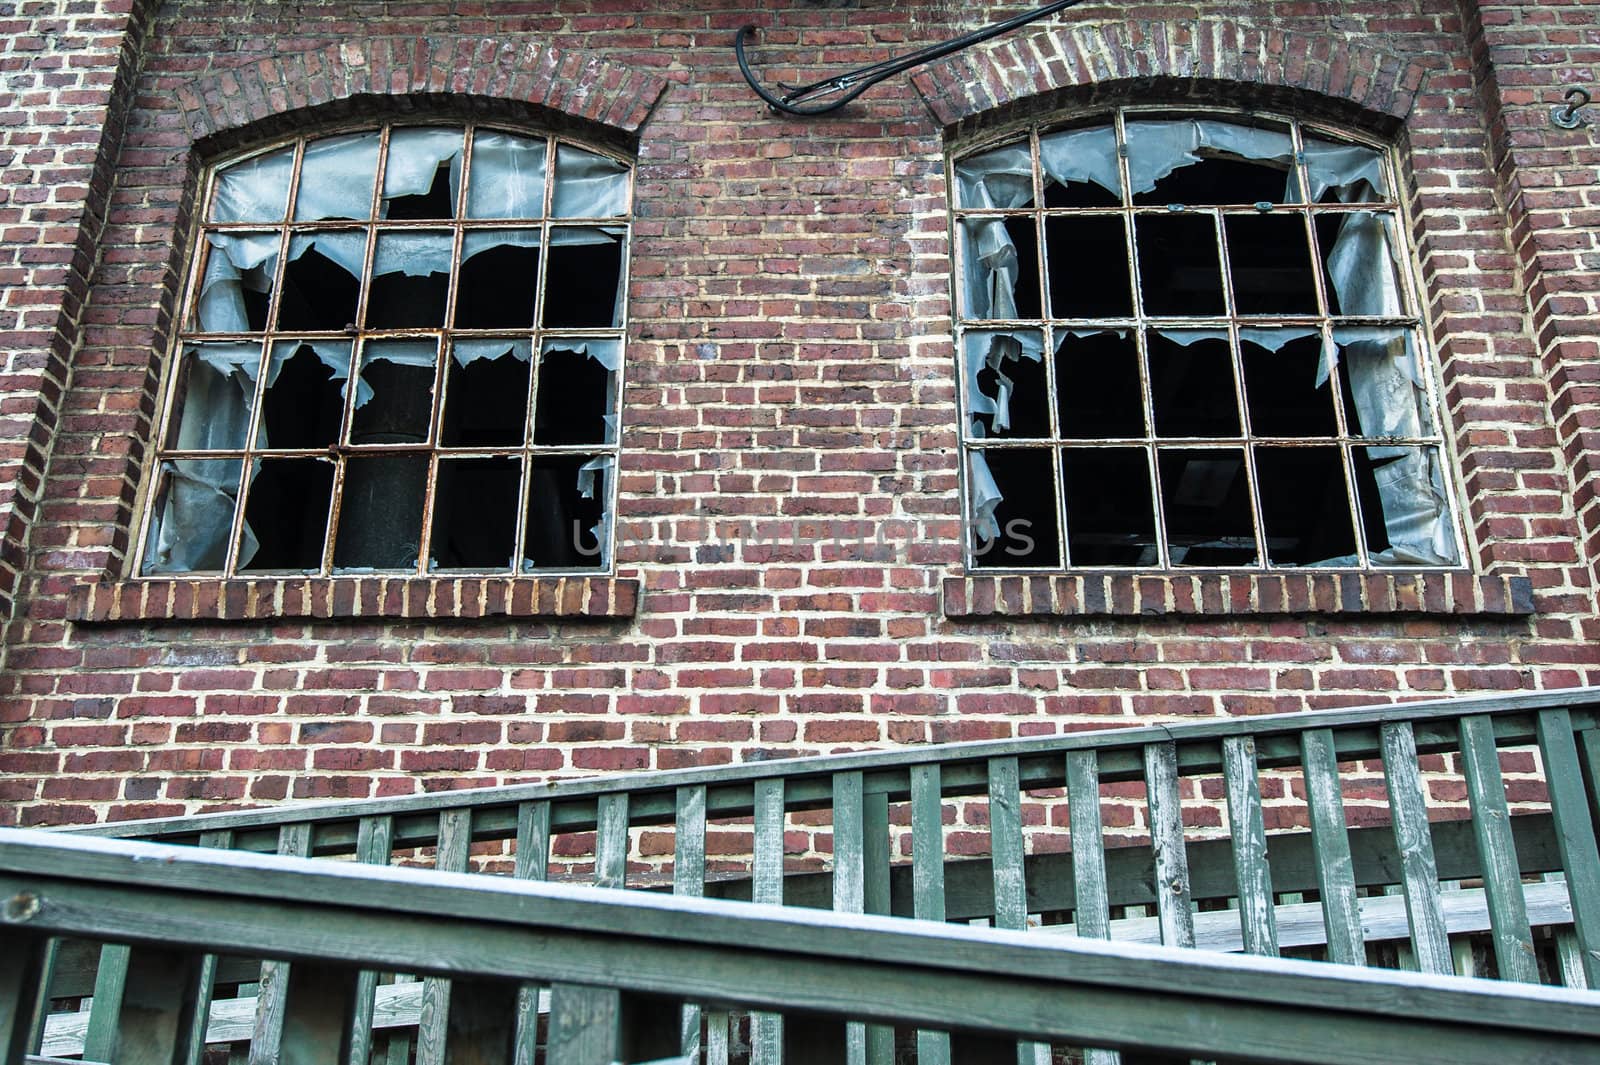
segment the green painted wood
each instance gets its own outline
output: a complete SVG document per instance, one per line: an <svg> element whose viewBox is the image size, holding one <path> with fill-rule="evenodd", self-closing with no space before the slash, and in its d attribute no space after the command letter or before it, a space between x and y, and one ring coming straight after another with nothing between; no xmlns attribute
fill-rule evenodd
<svg viewBox="0 0 1600 1065"><path fill-rule="evenodd" d="M622 993L613 989L557 982L553 989L546 1065L613 1065L624 1060Z"/></svg>
<svg viewBox="0 0 1600 1065"><path fill-rule="evenodd" d="M541 881L547 879L550 842L550 804L546 802L525 802L518 805L514 876L519 879Z"/></svg>
<svg viewBox="0 0 1600 1065"><path fill-rule="evenodd" d="M412 1058L413 1039L401 1033L394 1033L389 1036L385 1050L385 1065L410 1065Z"/></svg>
<svg viewBox="0 0 1600 1065"><path fill-rule="evenodd" d="M1075 926L1077 935L1098 939L1110 939L1110 920L1103 827L1100 803L1100 783L1097 754L1092 751L1074 751L1065 755L1065 775L1068 791ZM1084 1065L1121 1065L1121 1056L1117 1051L1100 1048L1084 1048Z"/></svg>
<svg viewBox="0 0 1600 1065"><path fill-rule="evenodd" d="M1588 986L1600 986L1600 853L1596 847L1595 826L1590 813L1570 714L1565 709L1542 710L1538 719L1539 740L1552 813L1573 908L1574 926Z"/></svg>
<svg viewBox="0 0 1600 1065"><path fill-rule="evenodd" d="M62 941L55 937L49 937L45 941L39 965L39 972L31 1015L32 1019L24 1043L25 1052L30 1055L40 1055L44 1038L46 1019L49 1009L54 974L61 951ZM0 1037L0 1053L5 1048L4 1039Z"/></svg>
<svg viewBox="0 0 1600 1065"><path fill-rule="evenodd" d="M1420 778L1414 734L1409 722L1396 722L1383 726L1383 759L1396 848L1401 860L1404 894L1410 928L1409 961L1418 970L1448 976L1453 970L1449 940L1442 908L1432 832L1427 815L1425 792Z"/></svg>
<svg viewBox="0 0 1600 1065"><path fill-rule="evenodd" d="M684 897L703 897L705 876L706 789L698 785L678 789L675 799L677 808L674 832L673 894ZM686 1004L682 1007L680 1023L680 1054L697 1062L701 1059L703 1019L700 1005Z"/></svg>
<svg viewBox="0 0 1600 1065"><path fill-rule="evenodd" d="M864 839L863 776L858 772L835 774L833 780L834 802L833 825L833 911L859 914L865 911L865 843ZM844 1043L846 1065L865 1065L867 1058L866 1024L852 1021L845 1024Z"/></svg>
<svg viewBox="0 0 1600 1065"><path fill-rule="evenodd" d="M122 1065L174 1065L186 1058L188 1034L196 1022L195 1011L200 955L151 945L135 948L129 958L116 1038L108 1057L100 1059Z"/></svg>
<svg viewBox="0 0 1600 1065"><path fill-rule="evenodd" d="M503 1065L513 1058L513 1043L517 1027L519 985L511 982L458 981L453 985L446 1031L447 1059L450 1065Z"/></svg>
<svg viewBox="0 0 1600 1065"><path fill-rule="evenodd" d="M1336 747L1332 733L1324 729L1313 729L1301 734L1301 744L1306 794L1318 883L1327 934L1329 960L1342 964L1364 965L1366 960L1352 858L1339 778Z"/></svg>
<svg viewBox="0 0 1600 1065"><path fill-rule="evenodd" d="M35 1021L41 999L47 992L45 957L52 937L35 934L24 929L7 927L5 931L5 949L0 951L0 1065L20 1065L26 1055L36 1052L37 1046L32 1037L36 1027L42 1031L42 1024ZM12 902L1 903L10 909Z"/></svg>
<svg viewBox="0 0 1600 1065"><path fill-rule="evenodd" d="M269 960L261 964L256 1024L249 1051L249 1065L278 1065L290 971L289 963ZM311 852L312 826L304 822L283 825L279 830L276 850L281 857L304 858Z"/></svg>
<svg viewBox="0 0 1600 1065"><path fill-rule="evenodd" d="M353 1014L361 972L346 968L335 968L301 962L290 971L278 1065L338 1065L349 1058L354 1024ZM365 1034L369 1039L371 1030L369 1013Z"/></svg>
<svg viewBox="0 0 1600 1065"><path fill-rule="evenodd" d="M911 767L912 889L913 914L917 919L939 922L945 921L943 810L940 767L936 763ZM918 1030L917 1035L917 1065L951 1065L950 1035L945 1031Z"/></svg>
<svg viewBox="0 0 1600 1065"><path fill-rule="evenodd" d="M994 900L994 926L1001 929L1026 930L1028 909L1025 864L1025 844L1022 827L1018 759L1008 757L990 759L988 763L988 804ZM1019 1041L1016 1047L1017 1065L1038 1065L1042 1057L1048 1058L1048 1047L1032 1041Z"/></svg>
<svg viewBox="0 0 1600 1065"><path fill-rule="evenodd" d="M365 970L358 973L352 993L352 1003L348 1032L344 1039L346 1065L369 1065L372 1055L373 1019L379 975L376 971ZM391 856L393 820L390 816L373 816L361 820L355 857L358 862L375 865L388 865ZM204 1065L197 1060L189 1065Z"/></svg>
<svg viewBox="0 0 1600 1065"><path fill-rule="evenodd" d="M729 1030L732 1019L726 1010L706 1010L705 1065L730 1065L730 1047Z"/></svg>
<svg viewBox="0 0 1600 1065"><path fill-rule="evenodd" d="M121 1012L132 949L123 944L107 944L101 947L84 1053L86 1060L100 1062L110 1062L119 1037Z"/></svg>
<svg viewBox="0 0 1600 1065"><path fill-rule="evenodd" d="M1194 941L1191 886L1178 789L1177 745L1169 741L1144 746L1145 777L1155 876L1157 909L1162 929L1162 942L1168 946L1190 947Z"/></svg>
<svg viewBox="0 0 1600 1065"><path fill-rule="evenodd" d="M206 1034L209 1021L213 991L218 979L220 960L215 954L201 956L196 984L196 996L189 1030L184 1036L184 1049L183 1060L186 1065L203 1065L206 1051ZM224 831L203 833L199 840L199 846L214 849L226 849L231 845L232 833Z"/></svg>
<svg viewBox="0 0 1600 1065"><path fill-rule="evenodd" d="M1245 951L1253 954L1275 956L1278 952L1271 870L1268 861L1268 847L1262 811L1254 743L1250 737L1230 737L1223 740L1224 772L1235 873L1238 885L1238 907Z"/></svg>
<svg viewBox="0 0 1600 1065"><path fill-rule="evenodd" d="M882 792L870 791L863 796L864 844L864 897L865 913L888 915L892 908L891 885L891 844L889 826L889 797ZM866 1058L868 1065L894 1065L894 1034L892 1026L866 1025Z"/></svg>
<svg viewBox="0 0 1600 1065"><path fill-rule="evenodd" d="M782 906L784 899L783 857L785 818L785 781L779 778L756 781L754 788L754 841L752 890L753 902ZM770 1012L755 1012L750 1017L751 1043L751 1065L783 1065L784 1016Z"/></svg>
<svg viewBox="0 0 1600 1065"><path fill-rule="evenodd" d="M452 989L451 980L431 975L424 980L421 1017L416 1038L416 1065L447 1065ZM434 866L439 872L462 873L467 871L470 856L472 812L469 808L452 808L440 811L438 841Z"/></svg>
<svg viewBox="0 0 1600 1065"><path fill-rule="evenodd" d="M1491 936L1501 979L1538 984L1539 980L1536 958L1531 937L1497 749L1491 721L1483 716L1463 717L1459 723L1462 765L1466 780L1474 830L1484 873L1483 878L1493 928Z"/></svg>
<svg viewBox="0 0 1600 1065"><path fill-rule="evenodd" d="M628 817L629 795L625 791L601 796L598 800L598 824L596 836L595 882L598 887L619 889L626 887L626 866L629 847Z"/></svg>
<svg viewBox="0 0 1600 1065"><path fill-rule="evenodd" d="M1570 931L1558 931L1555 936L1557 960L1562 986L1577 989L1587 989L1591 987L1584 968L1584 960L1575 934Z"/></svg>

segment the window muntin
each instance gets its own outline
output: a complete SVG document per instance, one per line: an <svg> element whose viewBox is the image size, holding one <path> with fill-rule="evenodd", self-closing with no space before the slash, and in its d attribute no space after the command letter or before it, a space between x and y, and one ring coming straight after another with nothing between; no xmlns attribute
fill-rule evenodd
<svg viewBox="0 0 1600 1065"><path fill-rule="evenodd" d="M163 421L139 564L139 573L590 572L609 568L625 304L631 170L611 156L552 137L470 126L393 126L298 141L214 169L209 182Z"/></svg>
<svg viewBox="0 0 1600 1065"><path fill-rule="evenodd" d="M1443 441L1410 274L1387 153L1294 120L1220 115L1184 116L1129 109L1079 127L1031 129L1024 139L968 153L952 165L969 562L973 569L1403 567L1458 566L1462 556L1446 487Z"/></svg>

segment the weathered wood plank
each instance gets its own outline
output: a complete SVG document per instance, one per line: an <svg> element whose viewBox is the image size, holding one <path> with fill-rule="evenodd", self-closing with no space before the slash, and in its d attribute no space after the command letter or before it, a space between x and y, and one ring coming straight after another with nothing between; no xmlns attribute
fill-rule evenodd
<svg viewBox="0 0 1600 1065"><path fill-rule="evenodd" d="M1100 804L1100 783L1097 753L1092 751L1074 751L1065 755L1065 775L1068 793L1072 867L1075 901L1074 913L1076 934L1095 939L1110 939L1110 924L1102 818ZM1117 1051L1087 1047L1084 1051L1084 1065L1120 1065L1121 1057Z"/></svg>
<svg viewBox="0 0 1600 1065"><path fill-rule="evenodd" d="M757 780L754 791L754 849L752 865L752 894L754 902L782 906L784 899L784 874L783 865L785 814L785 781L780 779ZM783 1065L783 1018L780 1013L758 1012L751 1014L751 1065Z"/></svg>
<svg viewBox="0 0 1600 1065"><path fill-rule="evenodd" d="M1245 951L1272 957L1278 953L1272 885L1253 740L1247 737L1229 737L1223 741L1224 771L1235 872L1238 885L1238 903Z"/></svg>
<svg viewBox="0 0 1600 1065"><path fill-rule="evenodd" d="M1419 970L1446 976L1454 970L1440 898L1439 879L1424 793L1419 773L1414 735L1410 723L1398 722L1383 726L1383 760L1396 846L1401 860L1404 894L1409 920L1411 956Z"/></svg>
<svg viewBox="0 0 1600 1065"><path fill-rule="evenodd" d="M519 985L507 982L475 981L457 981L453 986L447 1025L447 1060L450 1065L502 1065L513 1056L513 1042L517 1027L519 1004Z"/></svg>
<svg viewBox="0 0 1600 1065"><path fill-rule="evenodd" d="M1600 986L1600 853L1596 847L1595 824L1591 818L1570 714L1562 708L1542 711L1538 719L1539 740L1552 813L1574 910L1575 931L1588 987Z"/></svg>
<svg viewBox="0 0 1600 1065"><path fill-rule="evenodd" d="M62 941L55 937L48 937L45 941L38 963L38 976L34 993L34 1001L31 1006L31 1021L23 1044L25 1053L38 1056L41 1052L46 1021L51 999L51 988L57 963L61 953ZM4 1053L6 1046L4 1039L0 1036L0 1054ZM19 940L17 950L26 949ZM0 1061L8 1060L0 1056Z"/></svg>
<svg viewBox="0 0 1600 1065"><path fill-rule="evenodd" d="M1021 793L1017 758L991 758L988 763L988 803L994 899L994 926L1001 929L1024 930L1027 926L1027 892L1025 874L1025 849L1021 816ZM1048 1047L1035 1042L1021 1041L1016 1046L1017 1065L1033 1065L1048 1060Z"/></svg>
<svg viewBox="0 0 1600 1065"><path fill-rule="evenodd" d="M1178 787L1177 751L1174 742L1148 743L1144 748L1145 778L1155 875L1157 907L1163 930L1163 941L1167 946L1193 946L1194 935L1191 888Z"/></svg>
<svg viewBox="0 0 1600 1065"><path fill-rule="evenodd" d="M353 1009L361 974L353 970L301 963L290 971L279 1061L281 1065L337 1065L348 1058L355 1025ZM370 1039L370 1018L361 1036Z"/></svg>
<svg viewBox="0 0 1600 1065"><path fill-rule="evenodd" d="M705 877L706 788L696 785L678 789L675 799L676 808L674 837L673 894L684 897L703 897ZM682 1009L680 1024L680 1053L698 1063L701 1055L703 1019L701 1006L695 1004L685 1004Z"/></svg>
<svg viewBox="0 0 1600 1065"><path fill-rule="evenodd" d="M517 827L513 876L518 879L544 882L548 875L551 812L549 802L532 801L519 804L517 811ZM540 989L537 984L529 983L518 987L515 1010L516 1020L512 1058L513 1065L535 1065L539 1049L538 1024Z"/></svg>
<svg viewBox="0 0 1600 1065"><path fill-rule="evenodd" d="M184 1036L185 1050L183 1056L184 1065L203 1065L206 1047L206 1035L213 994L220 968L220 958L209 953L200 959L196 985L195 999L190 1017L190 1029ZM199 839L199 846L214 849L227 849L232 844L232 833L225 831L203 833ZM368 1065L364 1059L354 1065Z"/></svg>
<svg viewBox="0 0 1600 1065"><path fill-rule="evenodd" d="M1366 961L1357 901L1356 887L1333 735L1328 730L1314 729L1301 734L1301 744L1307 803L1324 918L1326 923L1329 960L1343 964L1364 965Z"/></svg>
<svg viewBox="0 0 1600 1065"><path fill-rule="evenodd" d="M262 963L256 1022L249 1050L249 1065L278 1065L289 979L289 966L288 962L269 961ZM312 827L309 823L284 824L279 831L277 852L280 856L302 858L310 854Z"/></svg>
<svg viewBox="0 0 1600 1065"><path fill-rule="evenodd" d="M192 1023L200 956L178 950L145 945L131 950L124 970L114 1030L107 1042L95 1048L106 1056L94 1059L124 1065L173 1065L186 1051L185 1043Z"/></svg>
<svg viewBox="0 0 1600 1065"><path fill-rule="evenodd" d="M624 1060L622 994L614 989L564 983L554 985L548 1040L547 1065L611 1065Z"/></svg>
<svg viewBox="0 0 1600 1065"><path fill-rule="evenodd" d="M945 921L943 806L939 764L917 765L911 769L912 871L912 896L913 914L917 919L940 922ZM917 1065L950 1065L950 1038L948 1032L920 1029L917 1033Z"/></svg>
<svg viewBox="0 0 1600 1065"><path fill-rule="evenodd" d="M598 888L626 888L626 868L629 846L628 816L629 796L625 791L599 796L596 841L595 882Z"/></svg>
<svg viewBox="0 0 1600 1065"><path fill-rule="evenodd" d="M1491 720L1481 716L1463 717L1459 724L1462 761L1472 815L1472 822L1484 872L1483 880L1493 923L1492 937L1497 965L1502 979L1531 983L1539 983L1536 960L1521 887L1521 877L1510 828L1510 817Z"/></svg>
<svg viewBox="0 0 1600 1065"><path fill-rule="evenodd" d="M833 909L838 912L859 914L865 911L865 843L864 836L863 775L858 772L835 774L833 781L834 798L833 829ZM865 1023L850 1021L845 1024L844 1059L847 1065L865 1065L867 1058L867 1037Z"/></svg>
<svg viewBox="0 0 1600 1065"><path fill-rule="evenodd" d="M881 792L867 791L863 797L863 866L864 908L866 913L888 915L892 909L890 869L891 865L889 826L889 804L887 795ZM893 1065L894 1049L892 1027L869 1024L866 1028L866 1058L868 1065Z"/></svg>
<svg viewBox="0 0 1600 1065"><path fill-rule="evenodd" d="M424 981L420 1022L416 1037L416 1065L446 1065L452 988L451 980L440 977L428 977ZM441 872L460 873L467 871L470 855L472 810L455 808L442 811L439 816L439 834L434 868Z"/></svg>
<svg viewBox="0 0 1600 1065"><path fill-rule="evenodd" d="M84 1052L88 1061L111 1062L119 1038L123 997L126 987L131 951L125 944L106 944L101 946Z"/></svg>
<svg viewBox="0 0 1600 1065"><path fill-rule="evenodd" d="M369 1065L372 1052L373 1015L379 973L365 969L357 975L353 993L348 1032L345 1038L345 1065ZM385 815L361 819L355 860L366 864L387 865L391 857L393 818ZM204 1065L200 1061L194 1060L189 1065Z"/></svg>
<svg viewBox="0 0 1600 1065"><path fill-rule="evenodd" d="M52 937L37 935L25 929L8 927L6 933L6 949L0 952L0 1063L7 1065L21 1061L25 1055L36 1052L38 1048L32 1045L35 1027L43 1033L44 1025L35 1023L35 1012L47 988L45 957ZM24 899L16 905L28 905Z"/></svg>

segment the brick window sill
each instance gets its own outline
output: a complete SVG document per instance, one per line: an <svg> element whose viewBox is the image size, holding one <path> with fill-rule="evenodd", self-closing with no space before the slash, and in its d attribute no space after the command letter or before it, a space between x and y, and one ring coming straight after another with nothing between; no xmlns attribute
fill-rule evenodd
<svg viewBox="0 0 1600 1065"><path fill-rule="evenodd" d="M1531 581L1527 577L1435 572L1351 573L1305 573L1263 574L1192 574L1089 573L1068 575L983 575L946 578L943 583L943 613L947 618L972 620L1015 617L1202 617L1304 614L1333 615L1382 615L1529 616L1535 611Z"/></svg>
<svg viewBox="0 0 1600 1065"><path fill-rule="evenodd" d="M638 579L597 576L537 577L427 577L355 576L326 578L260 578L240 579L172 578L112 581L79 585L72 591L67 617L78 623L379 619L565 618L602 620L631 618L637 613L641 583Z"/></svg>

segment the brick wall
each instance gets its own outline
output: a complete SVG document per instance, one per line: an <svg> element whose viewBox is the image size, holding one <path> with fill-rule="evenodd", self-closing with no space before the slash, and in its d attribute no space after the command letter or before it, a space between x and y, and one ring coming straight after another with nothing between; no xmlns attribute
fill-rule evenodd
<svg viewBox="0 0 1600 1065"><path fill-rule="evenodd" d="M79 271L99 254L79 329L66 279L52 318L9 343L13 364L43 367L7 392L4 440L51 454L30 541L15 529L6 545L24 567L0 690L0 823L80 822L313 797L391 794L620 769L706 764L852 747L1051 733L1153 717L1286 711L1428 695L1600 683L1596 622L1592 300L1594 130L1553 134L1546 115L1562 80L1585 76L1578 36L1598 5L1498 4L1468 13L1436 0L1334 4L1233 2L1082 9L872 90L842 115L808 122L771 116L738 79L729 42L742 21L760 24L758 62L770 84L861 63L1028 6L967 9L939 0L866 0L856 9L687 3L660 10L601 4L376 4L164 3L145 36L119 22L104 43L72 42L70 67L95 72L107 129L88 124L83 168L6 180L10 195L70 200L127 116L103 235L74 207L58 242ZM1194 98L1304 110L1393 135L1406 161L1405 180L1472 546L1471 572L1439 576L1078 576L1052 581L962 580L945 147L1001 122L1110 104ZM616 579L559 586L552 581L121 582L197 175L208 154L331 116L444 106L459 96L638 145ZM49 78L43 15L6 52L7 78ZM26 204L5 231L7 270L31 255ZM24 121L40 129L54 112L43 101Z"/></svg>

